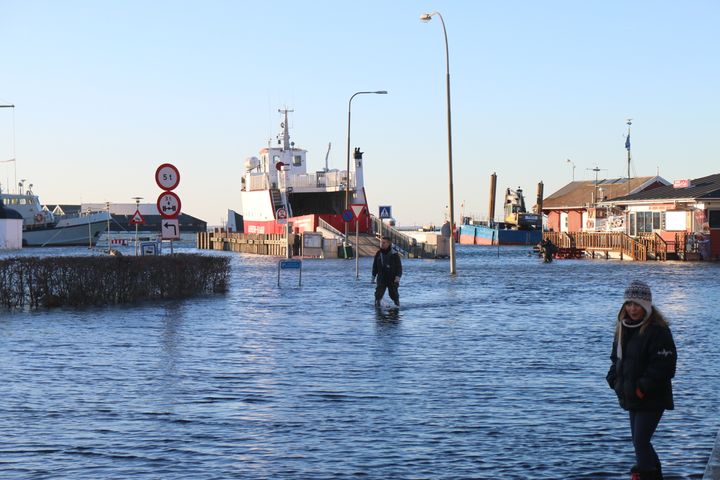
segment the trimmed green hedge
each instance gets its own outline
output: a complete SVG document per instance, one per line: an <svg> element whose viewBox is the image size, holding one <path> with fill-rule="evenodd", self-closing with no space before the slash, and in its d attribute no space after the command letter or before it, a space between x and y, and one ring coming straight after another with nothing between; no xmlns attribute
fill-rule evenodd
<svg viewBox="0 0 720 480"><path fill-rule="evenodd" d="M226 292L230 267L228 257L198 255L194 254L179 254L159 256L31 257L17 257L0 260L0 308L8 309L119 304L130 303L153 299L179 299L201 294Z"/></svg>

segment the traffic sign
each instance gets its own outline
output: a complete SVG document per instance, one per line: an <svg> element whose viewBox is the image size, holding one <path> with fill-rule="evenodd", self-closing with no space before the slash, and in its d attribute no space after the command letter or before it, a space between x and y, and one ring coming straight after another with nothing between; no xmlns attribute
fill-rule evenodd
<svg viewBox="0 0 720 480"><path fill-rule="evenodd" d="M163 219L161 222L161 238L164 240L169 240L180 239L179 219Z"/></svg>
<svg viewBox="0 0 720 480"><path fill-rule="evenodd" d="M287 210L283 207L276 209L276 220L278 224L287 224Z"/></svg>
<svg viewBox="0 0 720 480"><path fill-rule="evenodd" d="M367 206L363 204L351 204L350 207L354 216L357 220L365 208Z"/></svg>
<svg viewBox="0 0 720 480"><path fill-rule="evenodd" d="M164 218L177 218L181 211L181 201L177 194L170 191L166 191L161 193L157 200L157 209L160 215Z"/></svg>
<svg viewBox="0 0 720 480"><path fill-rule="evenodd" d="M347 209L343 211L342 216L343 220L346 222L350 222L353 218L353 214L352 210L348 209Z"/></svg>
<svg viewBox="0 0 720 480"><path fill-rule="evenodd" d="M128 223L131 225L145 224L145 220L140 213L138 209L136 211L131 218Z"/></svg>
<svg viewBox="0 0 720 480"><path fill-rule="evenodd" d="M178 169L174 165L167 163L161 165L156 169L155 177L157 185L162 189L168 191L174 190L178 186L180 179L180 175Z"/></svg>
<svg viewBox="0 0 720 480"><path fill-rule="evenodd" d="M280 268L283 269L297 269L301 268L301 260L295 259L289 259L285 260L280 260Z"/></svg>
<svg viewBox="0 0 720 480"><path fill-rule="evenodd" d="M379 215L378 215L380 219L387 219L392 218L391 210L391 206L379 206Z"/></svg>

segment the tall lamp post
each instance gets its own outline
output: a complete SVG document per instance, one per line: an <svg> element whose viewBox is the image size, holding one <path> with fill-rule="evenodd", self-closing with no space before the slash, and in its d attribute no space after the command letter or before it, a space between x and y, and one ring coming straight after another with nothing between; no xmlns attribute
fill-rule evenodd
<svg viewBox="0 0 720 480"><path fill-rule="evenodd" d="M139 223L136 222L135 225L135 256L138 256L138 235ZM140 202L143 198L144 197L132 197L133 201L134 199L136 203L136 211L139 212L139 208Z"/></svg>
<svg viewBox="0 0 720 480"><path fill-rule="evenodd" d="M447 108L448 153L449 175L449 204L450 226L451 234L449 247L450 267L450 274L455 276L456 272L455 247L454 230L454 203L453 180L452 147L450 85L449 52L447 34L443 18L439 12L424 13L420 18L422 22L429 22L433 16L438 16L441 22L443 30L445 42L446 64L446 84Z"/></svg>
<svg viewBox="0 0 720 480"><path fill-rule="evenodd" d="M362 94L387 94L388 92L384 90L379 91L362 91L354 93L350 98L348 104L348 116L347 139L347 153L346 160L347 182L345 190L345 209L347 210L349 206L350 172L350 148L351 107L352 101L355 96ZM345 222L345 241L347 245L348 229L348 222Z"/></svg>

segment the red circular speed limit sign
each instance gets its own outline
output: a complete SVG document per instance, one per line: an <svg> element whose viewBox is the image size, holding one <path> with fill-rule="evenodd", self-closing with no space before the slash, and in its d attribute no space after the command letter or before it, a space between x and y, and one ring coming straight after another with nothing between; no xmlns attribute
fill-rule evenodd
<svg viewBox="0 0 720 480"><path fill-rule="evenodd" d="M178 169L174 165L167 163L158 166L155 174L156 184L162 189L168 191L175 189L178 185L180 180L180 175Z"/></svg>
<svg viewBox="0 0 720 480"><path fill-rule="evenodd" d="M177 218L181 211L181 201L176 193L169 191L161 193L157 200L157 210L163 218Z"/></svg>

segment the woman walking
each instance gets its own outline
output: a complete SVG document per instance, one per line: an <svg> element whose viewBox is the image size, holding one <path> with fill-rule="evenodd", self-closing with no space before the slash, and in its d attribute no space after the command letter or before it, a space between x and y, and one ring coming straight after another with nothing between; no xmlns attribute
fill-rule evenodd
<svg viewBox="0 0 720 480"><path fill-rule="evenodd" d="M611 365L606 378L610 387L616 392L621 407L629 412L630 428L637 464L631 468L631 480L663 479L660 461L651 443L652 437L665 410L674 409L671 380L675 375L677 355L672 335L664 316L653 306L651 288L644 282L635 280L626 288L624 295L624 302L619 312L611 355Z"/></svg>

